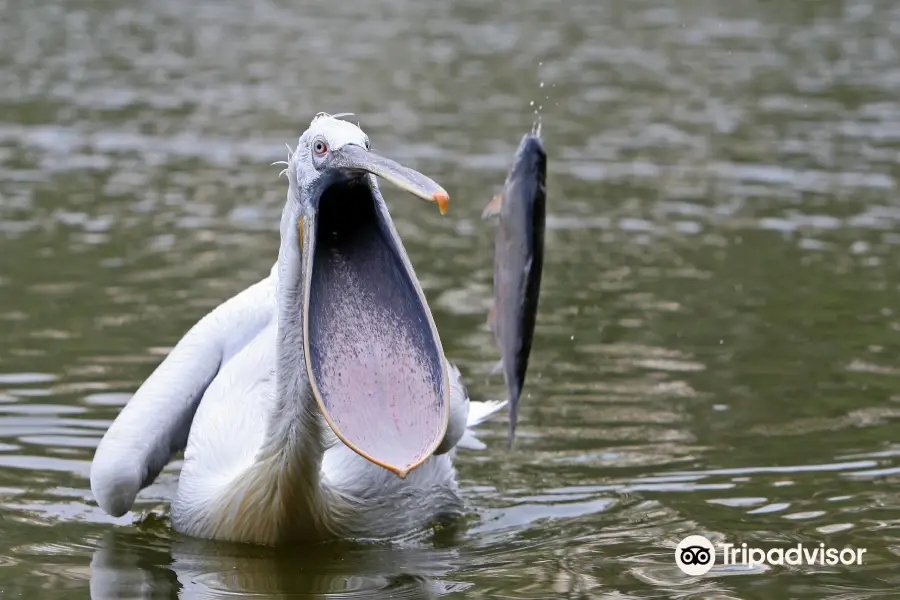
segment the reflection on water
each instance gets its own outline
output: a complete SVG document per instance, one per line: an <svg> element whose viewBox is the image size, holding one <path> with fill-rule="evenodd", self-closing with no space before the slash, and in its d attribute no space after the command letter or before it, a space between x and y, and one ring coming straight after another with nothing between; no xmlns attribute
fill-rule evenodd
<svg viewBox="0 0 900 600"><path fill-rule="evenodd" d="M436 3L384 0L363 4L172 2L0 1L0 366L0 588L11 597L169 598L230 596L568 598L874 598L895 596L900 469L898 355L900 100L900 7L874 0L767 3L641 0L521 2L513 13L470 0ZM515 451L505 451L503 418L483 426L487 452L462 452L458 467L471 514L461 526L402 546L337 546L276 551L187 540L172 534L164 516L178 477L178 459L140 496L136 513L113 520L92 502L87 475L94 447L121 406L189 326L218 303L266 275L277 253L277 226L286 188L272 164L319 110L356 112L376 149L436 178L454 198L446 218L389 192L388 202L434 312L446 353L459 365L475 398L500 397L503 380L489 374L498 357L484 322L491 295L492 227L480 220L481 209L502 183L516 145L539 109L550 159L546 259L538 325ZM684 577L674 565L673 548L690 533L766 547L802 543L868 548L864 567L719 568L701 580Z"/></svg>
<svg viewBox="0 0 900 600"><path fill-rule="evenodd" d="M145 598L160 596L203 599L233 597L237 594L251 594L258 597L351 598L363 596L369 598L436 598L468 588L470 584L453 581L450 577L460 564L459 551L452 549L391 547L387 546L347 547L324 545L306 549L276 550L179 538L167 544L161 544L159 539L118 531L104 533L90 561L90 592L93 599L126 597Z"/></svg>

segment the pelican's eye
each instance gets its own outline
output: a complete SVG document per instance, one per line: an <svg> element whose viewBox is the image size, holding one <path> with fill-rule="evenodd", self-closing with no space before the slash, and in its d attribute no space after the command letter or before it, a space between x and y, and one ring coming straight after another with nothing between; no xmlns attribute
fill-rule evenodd
<svg viewBox="0 0 900 600"><path fill-rule="evenodd" d="M326 143L318 139L314 144L313 148L315 153L320 156L324 155L328 150Z"/></svg>
<svg viewBox="0 0 900 600"><path fill-rule="evenodd" d="M365 140L365 146L366 150L369 150L370 148L370 142L368 137L366 137Z"/></svg>

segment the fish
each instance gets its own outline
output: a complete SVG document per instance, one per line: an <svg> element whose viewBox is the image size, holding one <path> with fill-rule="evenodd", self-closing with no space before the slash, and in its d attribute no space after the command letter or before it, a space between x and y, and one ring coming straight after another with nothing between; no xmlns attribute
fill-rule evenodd
<svg viewBox="0 0 900 600"><path fill-rule="evenodd" d="M538 132L524 135L518 148L501 192L493 197L483 211L482 219L499 219L495 240L493 284L493 302L488 318L488 325L492 331L501 356L498 366L504 375L508 399L509 425L507 447L511 447L516 433L519 399L524 386L536 323L544 254L547 155Z"/></svg>

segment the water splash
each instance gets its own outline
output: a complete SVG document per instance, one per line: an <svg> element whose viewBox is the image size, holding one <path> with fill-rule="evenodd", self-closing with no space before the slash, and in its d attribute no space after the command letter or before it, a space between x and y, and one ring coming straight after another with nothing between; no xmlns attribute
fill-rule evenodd
<svg viewBox="0 0 900 600"><path fill-rule="evenodd" d="M536 101L532 100L529 105L534 108L533 112L535 116L532 126L532 130L531 133L540 139L542 127L542 116L543 104L539 104L535 107ZM545 81L541 80L539 82L539 89L544 90L546 89ZM543 66L543 62L538 62L538 70ZM545 94L544 101L549 100L549 94Z"/></svg>

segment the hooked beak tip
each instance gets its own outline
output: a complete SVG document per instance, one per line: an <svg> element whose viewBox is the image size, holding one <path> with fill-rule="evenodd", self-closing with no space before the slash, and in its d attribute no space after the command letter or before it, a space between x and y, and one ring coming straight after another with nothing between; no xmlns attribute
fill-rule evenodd
<svg viewBox="0 0 900 600"><path fill-rule="evenodd" d="M441 215L445 214L448 208L449 196L446 191L440 190L442 191L434 192L433 197L434 202L437 203Z"/></svg>
<svg viewBox="0 0 900 600"><path fill-rule="evenodd" d="M399 469L392 467L388 467L389 470L395 473L398 477L398 478L402 480L406 478L409 473L409 469Z"/></svg>

